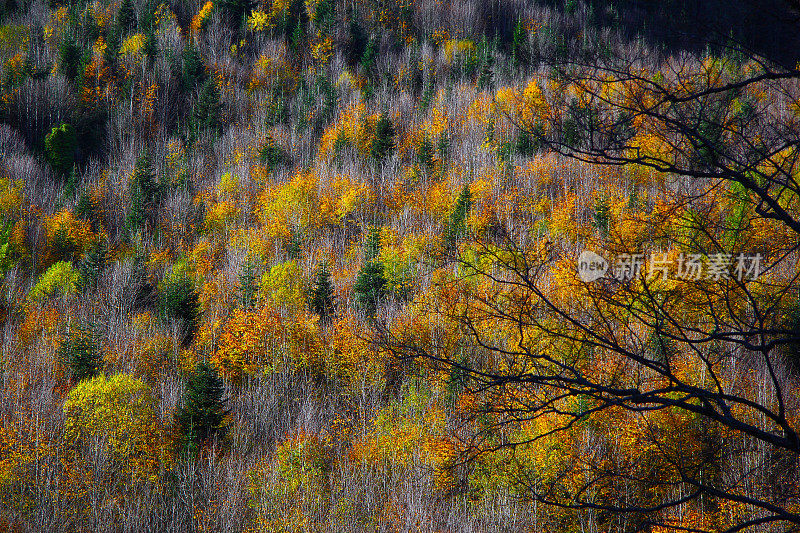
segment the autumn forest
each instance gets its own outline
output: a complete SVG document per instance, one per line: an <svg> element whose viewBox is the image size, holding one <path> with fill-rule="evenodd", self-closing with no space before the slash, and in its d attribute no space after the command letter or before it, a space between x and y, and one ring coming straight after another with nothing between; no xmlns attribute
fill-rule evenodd
<svg viewBox="0 0 800 533"><path fill-rule="evenodd" d="M14 532L514 532L553 533L800 532L800 23L800 3L793 1L593 0L0 0L0 530Z"/></svg>

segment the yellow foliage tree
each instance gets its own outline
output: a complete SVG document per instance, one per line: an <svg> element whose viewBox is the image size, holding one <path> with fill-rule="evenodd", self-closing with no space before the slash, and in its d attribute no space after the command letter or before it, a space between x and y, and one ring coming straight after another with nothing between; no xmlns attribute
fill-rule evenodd
<svg viewBox="0 0 800 533"><path fill-rule="evenodd" d="M69 394L64 404L64 441L70 445L84 450L95 471L99 469L106 475L117 474L124 476L155 478L160 454L158 441L160 430L154 407L154 400L147 384L141 380L126 374L119 373L109 377L102 375L79 383Z"/></svg>

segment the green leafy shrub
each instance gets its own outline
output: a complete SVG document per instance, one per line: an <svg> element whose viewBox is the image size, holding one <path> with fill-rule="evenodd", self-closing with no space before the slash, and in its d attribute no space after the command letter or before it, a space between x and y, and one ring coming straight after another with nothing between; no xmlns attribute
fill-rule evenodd
<svg viewBox="0 0 800 533"><path fill-rule="evenodd" d="M67 295L75 293L80 281L80 274L75 270L70 262L66 261L59 261L51 266L41 277L34 287L30 290L29 297L34 300L42 300L54 295L59 294Z"/></svg>
<svg viewBox="0 0 800 533"><path fill-rule="evenodd" d="M45 136L45 156L48 162L55 172L63 177L67 177L72 169L75 162L75 154L77 147L77 138L74 127L67 123L63 123L52 129L50 133Z"/></svg>

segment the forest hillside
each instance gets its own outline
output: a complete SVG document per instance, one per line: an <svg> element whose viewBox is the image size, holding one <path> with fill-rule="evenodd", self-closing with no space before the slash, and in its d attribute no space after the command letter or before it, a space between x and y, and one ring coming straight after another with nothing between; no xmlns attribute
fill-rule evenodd
<svg viewBox="0 0 800 533"><path fill-rule="evenodd" d="M780 532L800 530L800 41L800 2L778 1L380 0L0 0L0 531L237 532Z"/></svg>

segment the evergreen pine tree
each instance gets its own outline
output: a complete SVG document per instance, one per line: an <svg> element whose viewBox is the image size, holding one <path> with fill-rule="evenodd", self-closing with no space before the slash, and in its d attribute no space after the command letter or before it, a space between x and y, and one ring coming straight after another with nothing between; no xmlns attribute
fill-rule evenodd
<svg viewBox="0 0 800 533"><path fill-rule="evenodd" d="M64 37L58 48L59 58L59 69L69 80L73 81L77 79L82 70L81 65L83 58L82 48L71 34L67 33Z"/></svg>
<svg viewBox="0 0 800 533"><path fill-rule="evenodd" d="M200 83L204 81L206 77L205 67L199 52L194 43L193 39L190 38L188 43L183 50L182 55L182 87L184 91L191 91Z"/></svg>
<svg viewBox="0 0 800 533"><path fill-rule="evenodd" d="M204 363L200 363L192 374L188 378L184 395L183 406L176 411L175 418L176 424L179 431L181 448L191 454L195 454L201 445L213 439L222 440L226 438L228 429L226 419L228 412L225 408L224 389L223 383L215 369Z"/></svg>
<svg viewBox="0 0 800 533"><path fill-rule="evenodd" d="M305 34L302 17L298 17L295 25L292 31L290 39L290 47L292 51L296 54L301 54L305 40Z"/></svg>
<svg viewBox="0 0 800 533"><path fill-rule="evenodd" d="M326 265L323 263L316 272L315 281L312 294L311 305L314 312L324 321L328 319L334 314L335 308L335 298L332 285L330 279L330 273L327 269Z"/></svg>
<svg viewBox="0 0 800 533"><path fill-rule="evenodd" d="M417 149L417 159L420 169L429 173L433 171L434 167L434 158L435 150L433 144L426 134Z"/></svg>
<svg viewBox="0 0 800 533"><path fill-rule="evenodd" d="M353 289L356 305L368 315L374 316L378 303L386 294L386 280L384 274L384 266L378 259L380 252L380 227L372 227L365 240L364 247L364 263L357 276Z"/></svg>
<svg viewBox="0 0 800 533"><path fill-rule="evenodd" d="M135 28L136 24L136 15L132 0L122 0L117 16L117 24L122 34L125 35Z"/></svg>
<svg viewBox="0 0 800 533"><path fill-rule="evenodd" d="M322 34L328 33L335 23L335 6L333 0L319 0L314 10L313 18L316 29Z"/></svg>
<svg viewBox="0 0 800 533"><path fill-rule="evenodd" d="M380 226L371 226L369 230L364 242L363 248L365 261L371 261L376 259L380 253L381 247L380 235L381 231Z"/></svg>
<svg viewBox="0 0 800 533"><path fill-rule="evenodd" d="M255 304L256 296L258 289L258 280L253 265L248 261L239 275L239 279L237 299L240 307L246 310L251 309Z"/></svg>
<svg viewBox="0 0 800 533"><path fill-rule="evenodd" d="M379 301L384 297L386 283L383 264L376 260L366 261L362 267L353 286L353 290L357 306L369 316L373 316L376 312Z"/></svg>
<svg viewBox="0 0 800 533"><path fill-rule="evenodd" d="M221 105L219 92L216 83L213 79L208 79L202 88L198 100L192 112L192 120L193 130L195 133L206 132L217 134L222 132Z"/></svg>
<svg viewBox="0 0 800 533"><path fill-rule="evenodd" d="M446 132L442 132L438 139L436 151L437 151L439 155L439 159L444 162L448 159L450 152L450 140Z"/></svg>
<svg viewBox="0 0 800 533"><path fill-rule="evenodd" d="M427 83L423 92L420 98L420 102L419 106L422 111L427 111L431 104L435 95L435 85L436 87L435 79L430 79Z"/></svg>
<svg viewBox="0 0 800 533"><path fill-rule="evenodd" d="M445 247L447 251L452 251L457 243L466 233L466 219L473 202L469 186L469 184L465 183L457 200L454 208L449 217L445 230Z"/></svg>
<svg viewBox="0 0 800 533"><path fill-rule="evenodd" d="M528 38L526 29L521 20L518 21L514 28L512 36L511 51L512 59L515 64L524 64L527 60L527 40Z"/></svg>
<svg viewBox="0 0 800 533"><path fill-rule="evenodd" d="M269 170L285 163L290 163L290 157L274 140L272 136L268 135L259 153L259 159L268 166Z"/></svg>
<svg viewBox="0 0 800 533"><path fill-rule="evenodd" d="M155 7L154 2L149 1L144 4L139 24L142 31L145 37L143 48L143 55L147 58L151 65L157 54L158 48L157 46L158 42L155 33L155 14L154 16Z"/></svg>
<svg viewBox="0 0 800 533"><path fill-rule="evenodd" d="M368 77L374 69L378 51L378 45L376 39L370 38L366 45L363 55L361 58L360 63L363 70Z"/></svg>
<svg viewBox="0 0 800 533"><path fill-rule="evenodd" d="M73 197L76 191L79 179L78 173L74 164L69 172L66 184L64 190L64 194L69 197Z"/></svg>
<svg viewBox="0 0 800 533"><path fill-rule="evenodd" d="M121 45L119 25L115 24L110 24L106 36L106 46L103 52L104 64L112 69L117 65L117 61Z"/></svg>
<svg viewBox="0 0 800 533"><path fill-rule="evenodd" d="M90 289L95 287L102 271L106 263L107 245L102 242L94 246L84 255L79 264L80 281L79 285L82 290Z"/></svg>
<svg viewBox="0 0 800 533"><path fill-rule="evenodd" d="M190 344L199 324L201 313L201 308L198 294L192 279L185 275L169 277L159 293L159 305L162 316L166 319L174 319L179 321L183 328L182 344L186 345Z"/></svg>
<svg viewBox="0 0 800 533"><path fill-rule="evenodd" d="M157 181L149 154L147 150L138 157L130 182L130 208L126 222L129 230L133 230L140 227L153 216L160 192L160 185Z"/></svg>
<svg viewBox="0 0 800 533"><path fill-rule="evenodd" d="M226 22L231 29L236 30L240 29L246 17L259 3L253 0L219 0L218 4L221 12Z"/></svg>
<svg viewBox="0 0 800 533"><path fill-rule="evenodd" d="M371 154L373 158L379 162L383 161L395 149L395 131L391 120L382 112L377 121L375 128L375 135L371 147Z"/></svg>
<svg viewBox="0 0 800 533"><path fill-rule="evenodd" d="M348 26L348 37L344 47L344 53L347 63L352 67L356 66L364 55L368 40L358 21L357 16L351 12L349 16L350 20Z"/></svg>
<svg viewBox="0 0 800 533"><path fill-rule="evenodd" d="M131 271L126 283L125 289L126 299L133 310L140 310L149 308L155 303L157 296L157 290L151 282L148 275L146 264L146 258L141 255L137 255L133 259L131 267Z"/></svg>
<svg viewBox="0 0 800 533"><path fill-rule="evenodd" d="M72 328L69 334L62 339L57 352L58 358L69 370L72 382L77 383L85 379L89 379L96 376L103 365L102 352L96 335L91 326L78 325Z"/></svg>
<svg viewBox="0 0 800 533"><path fill-rule="evenodd" d="M595 203L594 210L592 214L593 218L593 224L598 230L602 238L608 237L610 217L610 206L606 198L598 198Z"/></svg>

